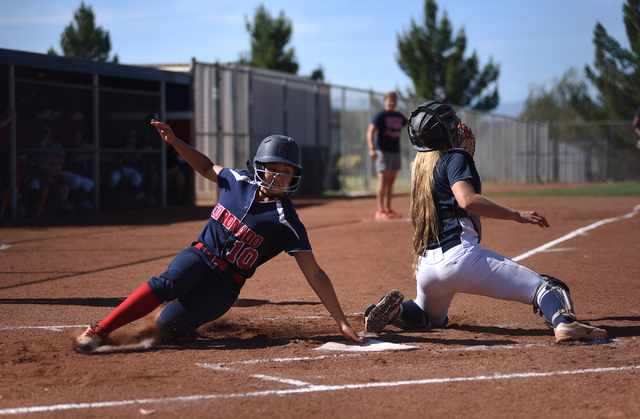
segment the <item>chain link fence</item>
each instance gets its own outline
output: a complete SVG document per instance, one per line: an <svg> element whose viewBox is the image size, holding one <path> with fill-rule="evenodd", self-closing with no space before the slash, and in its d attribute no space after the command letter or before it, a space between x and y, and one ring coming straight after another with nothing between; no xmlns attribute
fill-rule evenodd
<svg viewBox="0 0 640 419"><path fill-rule="evenodd" d="M471 128L476 138L475 160L483 182L495 184L514 183L566 183L639 181L640 153L634 145L637 139L631 128L631 121L611 121L576 123L554 123L521 119L465 109L453 105L460 119ZM366 131L375 114L383 108L384 92L375 92L332 85L331 92L332 174L325 191L337 194L367 194L375 191L377 176L374 165L370 159L366 139ZM397 192L409 191L410 180L410 164L415 155L405 129L401 138L402 168L399 173L393 189ZM397 110L408 117L423 100L399 97Z"/></svg>
<svg viewBox="0 0 640 419"><path fill-rule="evenodd" d="M297 196L371 194L376 190L377 174L368 152L366 132L375 114L383 109L384 93L316 82L305 77L233 64L207 64L194 61L181 73L4 50L0 51L0 114L6 109L15 109L20 117L0 131L3 207L15 219L16 211L33 210L47 182L47 173L34 174L30 161L41 128L47 125L55 142L66 145L76 130L92 148L66 148L68 155L81 155L86 166L83 175L93 180L95 186L89 198L95 211L119 209L121 196L109 187L109 179L116 167L118 156L125 152L124 139L129 131L136 131L138 139L137 151L145 179L141 187L156 205L166 205L172 185L167 166L167 149L155 130L148 124L151 117L167 119L178 136L224 166L242 168L252 159L261 140L272 133L294 137L302 147L304 178ZM639 181L640 151L635 148L636 137L629 121L613 121L574 123L552 123L520 119L469 110L453 105L459 116L472 130L477 140L475 159L484 183L565 183ZM195 175L183 161L180 169L187 179L187 192L194 191L190 201L209 206L217 197L217 187ZM410 164L416 154L404 129L401 139L402 166L394 186L396 194L410 189ZM397 110L407 116L424 100L399 96ZM67 200L68 191L59 187L59 201ZM18 196L15 202L3 197Z"/></svg>

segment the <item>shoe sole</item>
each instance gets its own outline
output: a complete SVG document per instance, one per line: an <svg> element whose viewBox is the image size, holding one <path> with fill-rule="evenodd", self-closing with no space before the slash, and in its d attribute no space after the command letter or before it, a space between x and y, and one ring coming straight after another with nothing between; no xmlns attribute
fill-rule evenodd
<svg viewBox="0 0 640 419"><path fill-rule="evenodd" d="M75 342L74 347L74 349L78 352L86 354L89 354L102 345L96 345L92 342Z"/></svg>
<svg viewBox="0 0 640 419"><path fill-rule="evenodd" d="M569 330L557 332L556 336L556 343L565 343L573 341L589 341L597 339L606 339L607 337L606 331L600 332L600 329L594 328L592 329L586 328L583 329L587 331L584 335L580 330L574 331Z"/></svg>
<svg viewBox="0 0 640 419"><path fill-rule="evenodd" d="M369 307L365 312L365 329L367 332L380 333L389 322L389 316L392 311L402 303L404 297L401 291L393 290L383 297L381 301L377 305Z"/></svg>

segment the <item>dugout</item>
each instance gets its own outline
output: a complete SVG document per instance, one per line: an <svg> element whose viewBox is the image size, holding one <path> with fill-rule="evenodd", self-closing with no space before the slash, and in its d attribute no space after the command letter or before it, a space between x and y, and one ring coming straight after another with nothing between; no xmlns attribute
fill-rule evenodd
<svg viewBox="0 0 640 419"><path fill-rule="evenodd" d="M49 126L54 142L65 144L73 130L80 131L85 142L95 145L90 157L92 161L90 177L96 182L92 195L94 212L106 209L105 175L113 166L117 153L122 151L122 142L127 132L137 130L139 140L145 147L141 152L159 174L157 188L158 199L155 205L167 206L166 153L164 142L149 123L151 117L166 121L174 128L176 135L187 142L191 142L192 134L191 98L190 91L191 76L189 72L179 72L81 59L0 49L0 115L7 110L15 110L18 116L12 123L0 130L0 152L2 156L2 190L11 193L6 208L5 218L16 219L18 215L17 172L20 168L19 155L24 160L31 153L38 133L42 126Z"/></svg>

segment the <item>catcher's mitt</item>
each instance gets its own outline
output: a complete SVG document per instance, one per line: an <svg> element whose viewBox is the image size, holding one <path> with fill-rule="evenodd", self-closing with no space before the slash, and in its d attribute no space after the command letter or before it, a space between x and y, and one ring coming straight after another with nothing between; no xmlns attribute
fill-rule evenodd
<svg viewBox="0 0 640 419"><path fill-rule="evenodd" d="M464 123L460 122L458 126L458 148L464 149L468 152L473 156L475 151L475 138L469 127Z"/></svg>

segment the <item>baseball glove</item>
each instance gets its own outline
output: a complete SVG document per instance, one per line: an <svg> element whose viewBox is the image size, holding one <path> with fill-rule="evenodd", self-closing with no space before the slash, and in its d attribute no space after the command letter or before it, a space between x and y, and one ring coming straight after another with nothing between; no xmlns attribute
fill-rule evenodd
<svg viewBox="0 0 640 419"><path fill-rule="evenodd" d="M464 149L468 152L473 156L475 152L475 138L469 127L464 123L460 122L458 126L458 147Z"/></svg>

